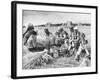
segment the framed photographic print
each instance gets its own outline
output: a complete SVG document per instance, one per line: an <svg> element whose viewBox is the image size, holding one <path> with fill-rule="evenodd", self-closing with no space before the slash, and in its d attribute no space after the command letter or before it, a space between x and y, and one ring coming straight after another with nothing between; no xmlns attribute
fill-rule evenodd
<svg viewBox="0 0 100 80"><path fill-rule="evenodd" d="M73 75L92 74L96 74L97 72L97 6L79 5L66 4L48 3L30 2L16 1L12 1L11 6L11 20L12 28L11 33L12 37L11 40L12 44L11 63L11 77L15 79L24 78L49 77L52 76L62 76Z"/></svg>

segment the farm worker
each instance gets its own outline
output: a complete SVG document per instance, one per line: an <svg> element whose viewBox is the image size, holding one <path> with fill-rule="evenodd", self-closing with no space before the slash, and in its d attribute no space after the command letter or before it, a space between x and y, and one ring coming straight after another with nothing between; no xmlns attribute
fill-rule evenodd
<svg viewBox="0 0 100 80"><path fill-rule="evenodd" d="M64 35L64 29L63 28L59 28L58 32L59 34L59 38L58 36L59 42L60 47L64 42L63 38L64 39L63 33Z"/></svg>
<svg viewBox="0 0 100 80"><path fill-rule="evenodd" d="M65 30L64 32L63 30L62 35L63 40L68 39L69 39L69 36L67 32Z"/></svg>
<svg viewBox="0 0 100 80"><path fill-rule="evenodd" d="M36 40L37 42L37 33L33 30L29 33L31 34L27 42L28 44L28 48L36 48L37 47L36 42L37 44Z"/></svg>
<svg viewBox="0 0 100 80"><path fill-rule="evenodd" d="M86 41L85 38L85 34L83 32L81 35L81 42L77 52L76 55L75 59L77 59L79 55L83 52L87 53L84 55L88 56L89 54L89 53L86 47L88 43L87 39Z"/></svg>
<svg viewBox="0 0 100 80"><path fill-rule="evenodd" d="M71 45L70 48L73 52L74 53L76 53L77 52L80 45L80 32L78 31L78 27L76 26L71 29L72 33L69 40Z"/></svg>
<svg viewBox="0 0 100 80"><path fill-rule="evenodd" d="M63 34L64 32L63 28L59 28L58 32L60 33L60 38L63 38Z"/></svg>
<svg viewBox="0 0 100 80"><path fill-rule="evenodd" d="M85 40L85 35L86 34L82 33L82 40L81 41L82 45L86 52L86 53L88 57L89 53L87 49L87 46L88 42L89 41Z"/></svg>
<svg viewBox="0 0 100 80"><path fill-rule="evenodd" d="M50 50L49 56L50 54L53 58L57 58L59 54L58 52L58 48L56 46L52 46L51 45Z"/></svg>
<svg viewBox="0 0 100 80"><path fill-rule="evenodd" d="M67 53L69 49L69 40L67 38L65 41L64 39L64 44L62 44L62 46L60 48L60 55L63 55Z"/></svg>
<svg viewBox="0 0 100 80"><path fill-rule="evenodd" d="M51 33L49 37L50 37L50 46L55 45L55 36Z"/></svg>
<svg viewBox="0 0 100 80"><path fill-rule="evenodd" d="M70 35L69 33L70 39L71 40L73 40L74 36L74 27L69 28L70 30Z"/></svg>
<svg viewBox="0 0 100 80"><path fill-rule="evenodd" d="M34 27L33 24L29 23L28 26L28 27L26 31L23 35L25 40L24 45L26 45L27 43L28 48L32 48L36 47L36 41L37 33L38 32L34 31Z"/></svg>
<svg viewBox="0 0 100 80"><path fill-rule="evenodd" d="M79 32L77 27L74 27L74 46L76 51L77 51L80 45L81 38L80 37L80 32Z"/></svg>
<svg viewBox="0 0 100 80"><path fill-rule="evenodd" d="M44 30L44 31L46 35L45 34L46 38L46 50L47 48L49 52L50 46L50 34L51 34L47 28L45 29Z"/></svg>
<svg viewBox="0 0 100 80"><path fill-rule="evenodd" d="M28 34L28 31L33 30L31 29L35 29L34 28L33 24L29 23L28 26L28 27L24 34L23 35L23 39L27 32Z"/></svg>
<svg viewBox="0 0 100 80"><path fill-rule="evenodd" d="M72 22L73 21L67 21L67 28L69 28L69 35L72 39L72 37L74 30L74 26Z"/></svg>
<svg viewBox="0 0 100 80"><path fill-rule="evenodd" d="M60 46L60 34L61 33L57 32L55 34L55 44L58 46Z"/></svg>

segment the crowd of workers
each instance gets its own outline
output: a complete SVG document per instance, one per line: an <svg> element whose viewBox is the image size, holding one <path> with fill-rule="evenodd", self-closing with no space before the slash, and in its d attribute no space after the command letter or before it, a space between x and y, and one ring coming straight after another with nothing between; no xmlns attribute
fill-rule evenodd
<svg viewBox="0 0 100 80"><path fill-rule="evenodd" d="M43 47L38 47L37 44L37 39L38 33L39 32L35 31L33 24L29 24L27 29L23 35L24 43L23 42L24 46L25 46L29 45L28 46L27 48L31 51L33 48L34 50L37 49L41 48L46 50L49 57L55 58L59 58L58 57L67 55L68 56L72 56L74 55L76 60L78 61L80 60L80 56L86 57L91 55L90 54L90 53L87 48L88 40L86 40L86 36L85 33L79 31L77 26L73 26L72 24L66 29L68 29L70 33L69 33L65 30L63 28L59 28L53 35L52 31L51 33L48 28L45 28L44 31L46 37L45 41L45 45L41 46Z"/></svg>

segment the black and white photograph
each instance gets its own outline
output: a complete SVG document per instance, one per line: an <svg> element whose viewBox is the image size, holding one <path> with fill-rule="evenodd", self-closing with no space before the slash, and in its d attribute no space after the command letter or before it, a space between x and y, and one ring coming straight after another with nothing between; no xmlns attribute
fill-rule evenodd
<svg viewBox="0 0 100 80"><path fill-rule="evenodd" d="M87 13L83 13L67 12L59 12L43 11L39 11L23 10L23 27L22 25L23 33L23 49L22 53L23 61L23 69L38 69L51 68L55 68L72 67L87 67L91 66L91 14Z"/></svg>
<svg viewBox="0 0 100 80"><path fill-rule="evenodd" d="M15 18L13 15L12 21L13 35L12 33L13 39L13 46L12 61L13 65L12 74L15 78L17 77L22 78L27 77L25 78L32 77L36 77L57 76L70 75L91 74L96 74L97 72L97 12L97 8L96 6L76 5L54 4L44 3L34 3L28 2L30 3L20 2L15 2L16 4L13 3L13 6L12 11L14 16L15 14Z"/></svg>

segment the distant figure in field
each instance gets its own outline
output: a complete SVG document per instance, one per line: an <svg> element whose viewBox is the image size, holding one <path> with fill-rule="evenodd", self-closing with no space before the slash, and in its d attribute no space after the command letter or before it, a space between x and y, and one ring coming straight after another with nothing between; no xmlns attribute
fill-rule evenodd
<svg viewBox="0 0 100 80"><path fill-rule="evenodd" d="M46 45L45 45L48 50L50 49L50 34L51 34L47 28L45 29L44 30L46 38Z"/></svg>

